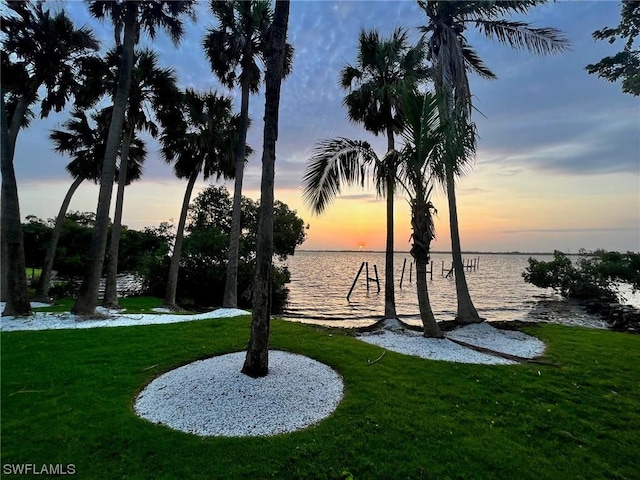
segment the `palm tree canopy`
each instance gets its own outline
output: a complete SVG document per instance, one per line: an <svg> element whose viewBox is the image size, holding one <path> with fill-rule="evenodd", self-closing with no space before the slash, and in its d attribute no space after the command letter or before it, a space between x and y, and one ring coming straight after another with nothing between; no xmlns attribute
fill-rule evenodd
<svg viewBox="0 0 640 480"><path fill-rule="evenodd" d="M525 14L538 5L546 3L545 0L511 1L474 1L458 2L423 0L417 0L419 7L425 12L428 23L420 29L428 38L428 57L434 64L434 81L438 87L444 84L453 85L455 101L461 101L470 106L471 94L466 73L467 69L485 78L496 79L495 75L482 61L477 53L469 44L463 34L470 25L488 38L493 39L517 49L527 50L541 55L564 52L569 49L569 43L560 30L552 28L534 28L527 22L505 20L502 16L512 14Z"/></svg>
<svg viewBox="0 0 640 480"><path fill-rule="evenodd" d="M3 60L3 69L11 63L19 67L11 72L18 74L18 78L4 73L2 77L2 88L18 96L26 96L30 104L38 99L38 89L41 85L45 87L45 94L40 104L42 118L47 116L52 109L57 112L63 109L68 99L80 85L78 72L80 60L91 52L99 49L99 43L88 28L76 29L64 11L53 14L48 10L44 10L42 2L8 1L4 3L8 9L2 9L1 28L4 38L2 42Z"/></svg>
<svg viewBox="0 0 640 480"><path fill-rule="evenodd" d="M95 18L102 19L109 18L114 27L116 45L122 44L121 34L122 36L126 8L136 8L138 24L138 39L141 30L145 31L151 39L155 39L158 28L164 29L174 44L178 44L184 33L184 25L181 17L186 16L194 21L195 17L194 0L187 0L174 1L166 0L142 0L138 1L126 0L92 0L88 9Z"/></svg>
<svg viewBox="0 0 640 480"><path fill-rule="evenodd" d="M174 162L174 171L179 178L189 177L195 169L202 169L206 179L212 176L228 178L232 178L234 174L234 152L235 144L238 140L236 133L239 116L232 113L232 101L230 97L221 96L214 92L202 93L189 89L184 92L181 109L183 117L174 122L174 127L165 130L160 139L161 143L161 153L166 162ZM247 148L247 156L251 153L251 149Z"/></svg>
<svg viewBox="0 0 640 480"><path fill-rule="evenodd" d="M152 137L156 138L158 134L158 126L154 120L147 112L156 112L155 116L162 120L162 112L167 109L174 108L180 97L175 73L173 69L160 67L157 53L149 48L134 51L134 61L126 115L126 125L133 125L134 129L147 131ZM87 74L91 72L84 87L79 93L80 101L75 102L78 107L87 107L95 104L107 94L114 98L117 90L120 64L122 52L122 46L116 46L107 52L104 59L93 58L85 62L84 70Z"/></svg>
<svg viewBox="0 0 640 480"><path fill-rule="evenodd" d="M252 93L257 93L262 77L262 72L265 64L269 30L273 20L273 11L269 0L227 0L223 1L211 0L210 9L219 24L215 27L209 28L203 42L203 46L210 61L212 70L225 86L232 88L238 83L246 82ZM285 63L284 76L286 77L291 71L293 60L293 47L287 42L285 50Z"/></svg>
<svg viewBox="0 0 640 480"><path fill-rule="evenodd" d="M426 78L427 69L424 63L425 53L424 44L421 40L416 46L409 46L406 31L398 27L389 39L382 39L376 30L361 30L359 37L359 44L356 65L346 65L340 73L340 86L349 92L345 97L343 103L347 108L350 121L364 123L365 128L376 135L385 132L390 122L398 125L401 121L398 117L400 110L399 97L401 91L413 87Z"/></svg>
<svg viewBox="0 0 640 480"><path fill-rule="evenodd" d="M66 168L69 174L76 178L81 177L97 183L100 179L102 171L102 160L106 145L111 116L112 108L108 107L88 116L84 110L76 108L71 112L72 118L63 123L64 130L53 130L49 136L53 142L55 151L62 154L69 154L72 158ZM135 180L141 176L142 170L141 166L147 153L143 142L134 135L129 150L129 158L127 172L127 182Z"/></svg>

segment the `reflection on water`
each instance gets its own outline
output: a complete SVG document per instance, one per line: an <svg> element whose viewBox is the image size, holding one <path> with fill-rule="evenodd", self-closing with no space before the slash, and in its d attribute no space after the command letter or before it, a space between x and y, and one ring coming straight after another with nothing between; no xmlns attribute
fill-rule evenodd
<svg viewBox="0 0 640 480"><path fill-rule="evenodd" d="M381 318L384 311L384 253L372 252L309 252L299 251L285 262L291 273L288 303L281 314L286 318L304 322L347 327L368 325ZM544 290L525 283L521 275L527 266L528 255L502 255L483 254L467 256L471 259L479 257L478 269L467 272L466 278L473 301L480 315L490 321L543 321L590 326L602 328L605 324L596 316L587 313L578 306L553 294L552 290ZM394 259L396 303L397 312L401 319L411 324L420 325L415 278L415 269L410 267L412 257L407 253L396 253ZM432 254L433 279L428 281L429 293L433 310L437 320L452 320L456 313L455 281L442 275L443 264L446 270L450 269L451 259L450 254ZM374 277L373 265L377 266L381 289L379 294L375 282L370 282L368 291L363 271L349 299L346 298L362 262L369 262L369 276ZM407 260L402 289L398 287L405 258ZM552 256L535 256L540 260L551 260Z"/></svg>

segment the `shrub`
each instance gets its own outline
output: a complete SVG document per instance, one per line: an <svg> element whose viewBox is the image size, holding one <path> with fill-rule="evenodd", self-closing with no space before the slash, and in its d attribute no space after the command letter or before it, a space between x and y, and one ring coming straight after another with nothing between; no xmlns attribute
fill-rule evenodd
<svg viewBox="0 0 640 480"><path fill-rule="evenodd" d="M523 274L525 282L530 283L541 288L552 288L562 296L579 299L586 299L599 298L612 301L618 301L619 297L615 282L623 282L630 283L635 290L639 289L640 279L640 254L630 252L626 253L597 251L592 253L581 250L580 257L575 264L563 252L554 251L554 258L551 262L540 261L533 258L528 259L529 265Z"/></svg>

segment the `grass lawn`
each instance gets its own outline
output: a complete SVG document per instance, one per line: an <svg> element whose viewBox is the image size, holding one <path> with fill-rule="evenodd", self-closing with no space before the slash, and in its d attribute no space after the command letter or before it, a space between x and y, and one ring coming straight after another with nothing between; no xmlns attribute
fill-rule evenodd
<svg viewBox="0 0 640 480"><path fill-rule="evenodd" d="M132 297L122 297L118 298L118 302L121 307L126 309L126 313L135 313L154 314L153 308L162 307L163 300L157 297L147 296L136 296ZM69 312L75 303L75 300L70 298L63 298L61 299L56 299L52 305L43 307L34 308L33 310L39 312ZM100 301L97 305L101 305Z"/></svg>
<svg viewBox="0 0 640 480"><path fill-rule="evenodd" d="M370 367L367 361L378 358L383 349L359 341L336 330L282 321L273 321L271 347L301 353L334 367L345 379L345 397L332 416L313 427L295 433L263 438L201 438L149 423L133 414L134 396L157 375L194 360L244 349L248 338L250 317L161 325L80 330L1 333L2 377L2 464L74 464L75 478L88 479L383 479L640 479L640 336L552 325L527 329L549 344L545 358L556 366L539 365L495 366L458 364L426 360L390 352Z"/></svg>

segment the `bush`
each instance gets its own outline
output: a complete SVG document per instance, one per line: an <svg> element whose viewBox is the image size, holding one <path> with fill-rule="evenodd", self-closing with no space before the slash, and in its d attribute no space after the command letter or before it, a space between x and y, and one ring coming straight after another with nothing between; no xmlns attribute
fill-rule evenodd
<svg viewBox="0 0 640 480"><path fill-rule="evenodd" d="M630 283L635 290L640 289L640 254L630 252L626 253L597 251L592 253L581 250L579 260L574 264L571 259L561 252L555 251L553 260L549 262L540 261L533 258L528 259L529 265L523 274L525 282L530 283L541 288L552 288L562 296L579 299L589 299L598 298L614 302L619 300L619 296L615 282L621 282Z"/></svg>

